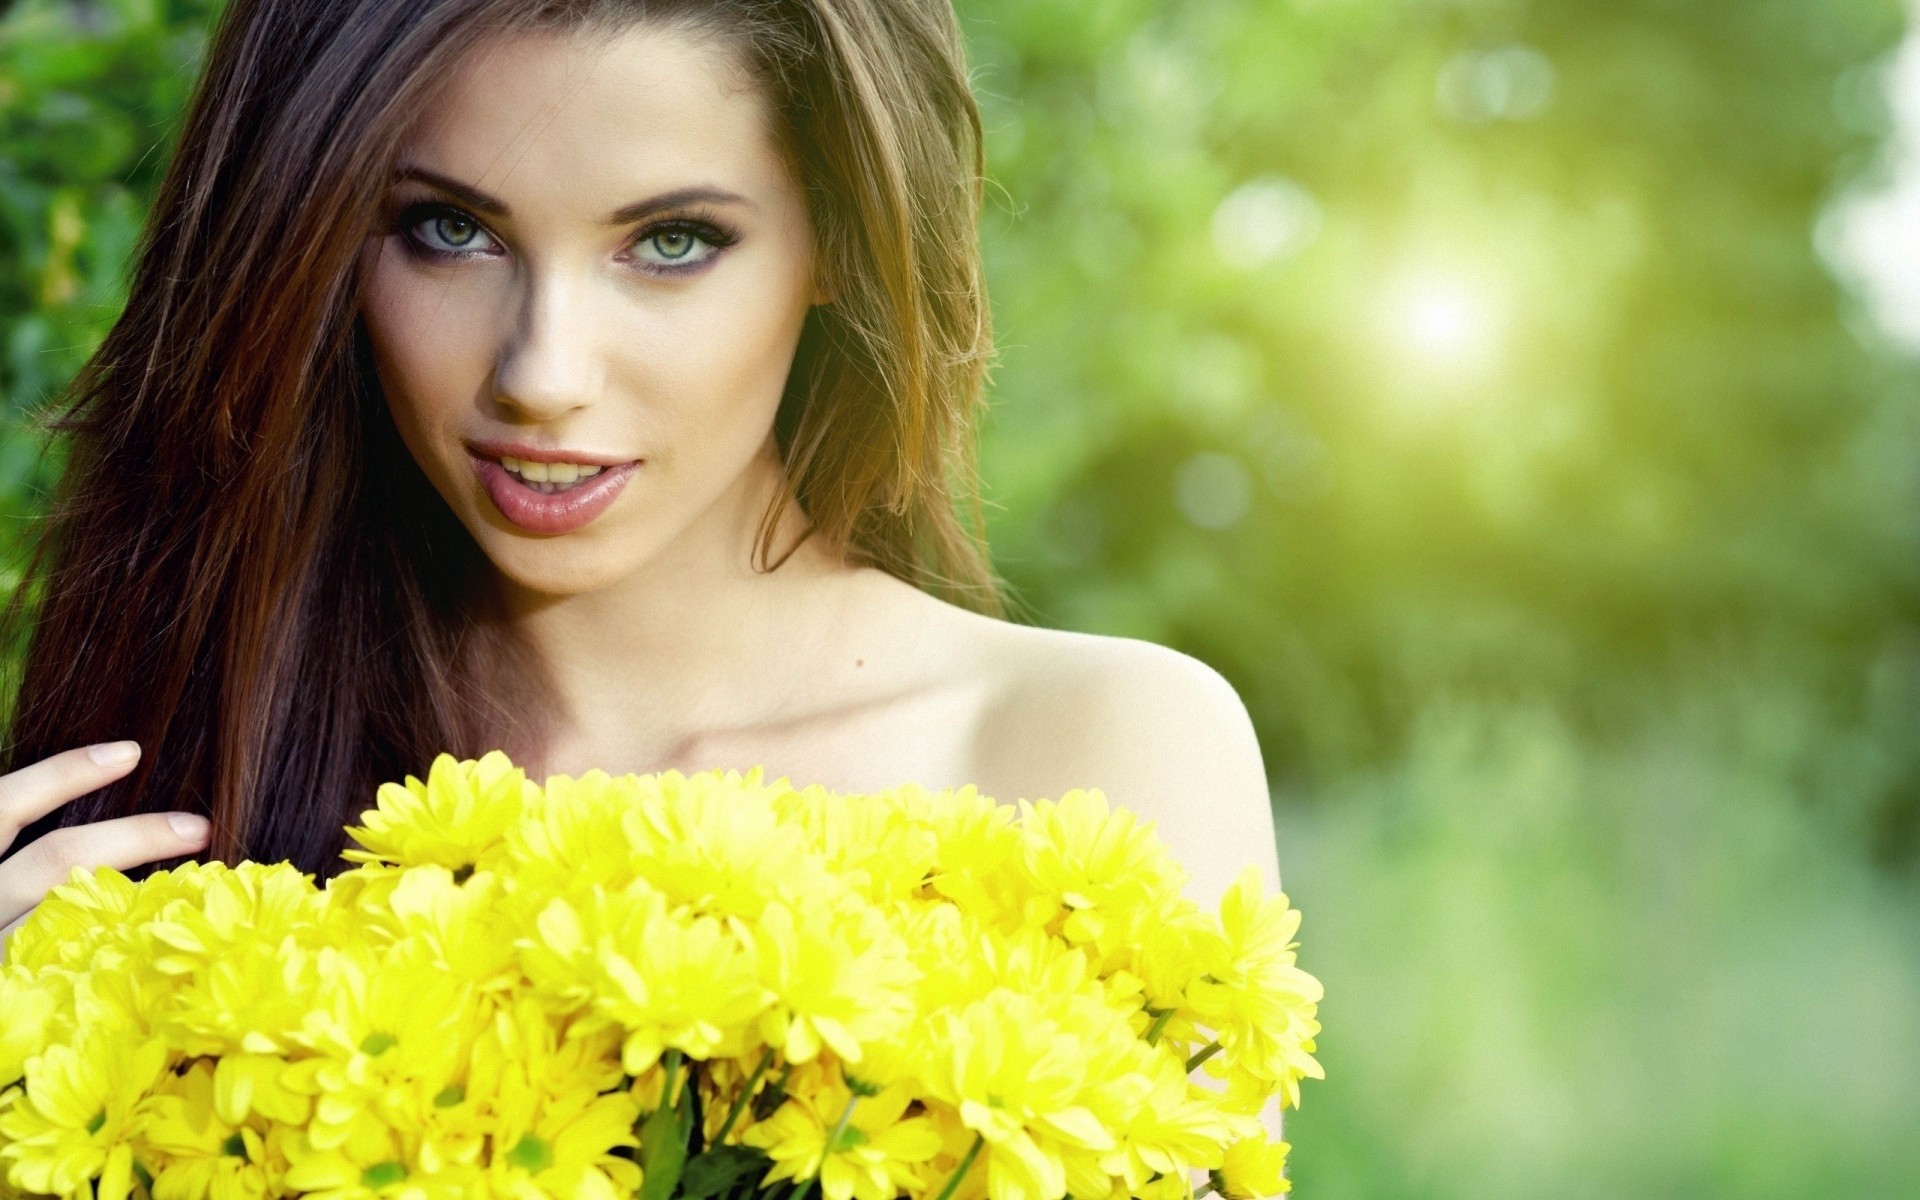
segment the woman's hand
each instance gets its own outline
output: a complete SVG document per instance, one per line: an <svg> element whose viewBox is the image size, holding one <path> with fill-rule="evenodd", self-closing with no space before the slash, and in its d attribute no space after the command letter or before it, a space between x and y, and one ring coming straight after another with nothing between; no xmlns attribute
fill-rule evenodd
<svg viewBox="0 0 1920 1200"><path fill-rule="evenodd" d="M72 868L109 866L124 872L148 863L198 852L207 845L210 827L206 818L185 811L136 815L51 831L0 864L0 946L51 889L66 882ZM56 808L125 776L139 760L140 746L129 740L67 750L0 777L0 852L5 852L25 827Z"/></svg>

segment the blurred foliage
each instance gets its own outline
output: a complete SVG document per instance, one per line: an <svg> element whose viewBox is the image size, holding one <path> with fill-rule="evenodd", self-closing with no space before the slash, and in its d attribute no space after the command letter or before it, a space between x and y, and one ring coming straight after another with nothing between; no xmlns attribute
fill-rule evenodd
<svg viewBox="0 0 1920 1200"><path fill-rule="evenodd" d="M1327 981L1326 1080L1289 1122L1297 1184L1310 1197L1920 1195L1920 770L1920 369L1885 349L1816 255L1813 227L1843 187L1875 169L1889 128L1879 74L1906 26L1896 0L1257 0L960 0L988 128L992 192L985 233L1001 357L983 450L997 559L1041 621L1175 644L1220 668L1254 710L1273 777L1288 887L1306 913L1304 961ZM55 469L20 422L86 358L119 305L127 259L204 39L206 3L20 1L0 24L0 386L11 430L0 444L0 504L30 512Z"/></svg>
<svg viewBox="0 0 1920 1200"><path fill-rule="evenodd" d="M140 227L205 46L210 5L199 0L117 0L104 4L30 3L10 6L0 2L0 221L0 415L0 516L8 517L0 537L6 583L16 579L23 551L18 517L34 511L61 464L23 419L68 380L94 351L121 307Z"/></svg>
<svg viewBox="0 0 1920 1200"><path fill-rule="evenodd" d="M1855 339L1809 233L1825 196L1876 145L1885 116L1841 84L1891 48L1902 28L1893 3L1512 3L1038 4L970 4L993 133L991 161L1018 214L989 220L1003 358L987 476L1005 511L994 538L1008 570L1052 617L1190 646L1231 676L1256 710L1279 776L1307 783L1398 753L1425 697L1452 688L1541 696L1592 711L1637 699L1639 673L1684 645L1782 634L1806 650L1811 683L1854 706L1869 663L1920 679L1911 621L1920 587L1915 374ZM1911 855L1918 760L1866 815L1888 856Z"/></svg>
<svg viewBox="0 0 1920 1200"><path fill-rule="evenodd" d="M1816 256L1814 225L1841 187L1874 167L1889 128L1879 73L1906 26L1891 0L1633 0L1593 6L1498 0L1142 4L968 0L1001 206L987 221L1002 363L985 457L997 558L1046 620L1181 645L1227 673L1255 713L1276 787L1283 867L1305 919L1305 955L1327 982L1326 1083L1289 1123L1300 1187L1311 1197L1920 1195L1920 1039L1920 936L1913 865L1920 846L1920 374L1880 345Z"/></svg>

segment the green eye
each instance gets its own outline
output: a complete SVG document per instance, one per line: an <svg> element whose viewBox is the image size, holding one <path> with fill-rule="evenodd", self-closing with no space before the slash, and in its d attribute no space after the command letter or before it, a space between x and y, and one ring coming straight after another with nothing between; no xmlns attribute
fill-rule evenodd
<svg viewBox="0 0 1920 1200"><path fill-rule="evenodd" d="M659 222L643 231L635 244L639 262L643 269L662 275L691 272L708 264L739 239L736 233L705 218L684 216Z"/></svg>
<svg viewBox="0 0 1920 1200"><path fill-rule="evenodd" d="M673 259L681 258L691 251L694 240L693 235L683 230L677 230L656 235L651 239L666 257Z"/></svg>
<svg viewBox="0 0 1920 1200"><path fill-rule="evenodd" d="M482 242L487 236L481 224L463 211L441 203L429 201L408 206L393 223L394 231L402 234L410 245L429 257L464 257L466 251L482 252Z"/></svg>
<svg viewBox="0 0 1920 1200"><path fill-rule="evenodd" d="M450 244L458 246L463 245L477 233L477 226L457 215L446 215L435 219L434 224L436 231ZM459 231L450 235L450 230Z"/></svg>

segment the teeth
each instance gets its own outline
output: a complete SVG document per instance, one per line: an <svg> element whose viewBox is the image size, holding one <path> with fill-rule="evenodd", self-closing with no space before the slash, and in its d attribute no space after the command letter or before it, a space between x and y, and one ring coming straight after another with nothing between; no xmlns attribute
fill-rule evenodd
<svg viewBox="0 0 1920 1200"><path fill-rule="evenodd" d="M504 468L529 485L537 485L536 490L550 492L596 476L605 468L601 466L559 462L551 463L522 460L502 455L499 461Z"/></svg>

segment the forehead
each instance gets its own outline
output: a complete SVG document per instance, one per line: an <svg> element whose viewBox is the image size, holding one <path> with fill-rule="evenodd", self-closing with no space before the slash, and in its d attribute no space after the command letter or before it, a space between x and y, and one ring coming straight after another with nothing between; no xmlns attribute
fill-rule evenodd
<svg viewBox="0 0 1920 1200"><path fill-rule="evenodd" d="M668 26L632 25L615 32L517 33L496 38L471 50L407 133L401 160L451 175L502 198L518 213L523 199L534 205L562 200L570 207L606 212L644 193L698 181L752 193L786 189L786 168L773 138L767 102L730 47L705 34Z"/></svg>

